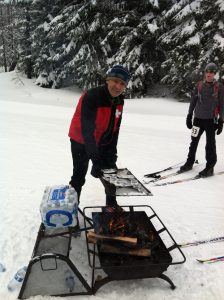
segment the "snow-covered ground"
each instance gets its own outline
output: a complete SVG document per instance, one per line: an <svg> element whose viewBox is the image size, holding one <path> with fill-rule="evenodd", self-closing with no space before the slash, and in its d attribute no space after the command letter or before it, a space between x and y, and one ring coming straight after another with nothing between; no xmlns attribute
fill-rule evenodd
<svg viewBox="0 0 224 300"><path fill-rule="evenodd" d="M7 268L6 273L0 273L0 299L8 300L17 299L18 291L10 293L7 289L7 284L17 270L28 263L31 257L38 230L41 222L39 208L45 185L68 184L72 170L72 164L69 139L67 135L69 126L76 104L81 92L77 89L48 90L37 87L32 80L25 79L19 80L15 72L0 75L0 167L1 171L0 192L0 226L1 230L0 241L0 260ZM190 131L184 126L188 105L171 99L149 98L143 99L126 100L118 148L119 153L118 166L129 168L139 179L143 179L143 174L157 170L186 159L190 140ZM224 204L224 174L205 179L161 187L150 186L153 197L122 197L118 199L121 205L146 204L152 206L178 243L195 240L223 236ZM204 258L224 255L224 242L182 249L187 259L185 264L169 267L165 274L171 278L177 287L173 292L166 282L156 278L150 279L113 282L102 287L95 296L77 296L73 299L113 299L130 300L139 299L216 300L224 299L224 262L203 265L196 261L197 258ZM100 181L88 175L81 199L81 207L105 204L103 188ZM217 146L218 162L215 171L224 170L224 134L217 136ZM205 163L204 154L205 138L204 135L199 145L197 157L200 163ZM201 165L181 177L192 176L204 167ZM35 296L35 300L49 300L54 298L47 296ZM85 247L81 251L86 252Z"/></svg>

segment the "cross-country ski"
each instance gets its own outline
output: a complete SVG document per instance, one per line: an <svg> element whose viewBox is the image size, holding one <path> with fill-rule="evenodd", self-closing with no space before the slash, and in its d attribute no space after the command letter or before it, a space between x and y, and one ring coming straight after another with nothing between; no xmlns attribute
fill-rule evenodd
<svg viewBox="0 0 224 300"><path fill-rule="evenodd" d="M162 175L159 177L149 180L143 180L143 183L146 184L153 183L167 179L181 174L186 173L189 171L185 171L177 170L179 171L175 171L175 172L163 175ZM197 161L197 165L194 166L194 168L202 165L200 163L199 165Z"/></svg>
<svg viewBox="0 0 224 300"><path fill-rule="evenodd" d="M197 180L200 179L205 179L205 178L207 179L208 177L203 177L199 175L197 175L192 177L180 179L172 181L165 182L161 183L155 183L154 186L163 186L175 184L191 181ZM215 172L214 176L219 175L223 175L224 173L224 171L221 171L216 173Z"/></svg>
<svg viewBox="0 0 224 300"><path fill-rule="evenodd" d="M216 257L205 259L197 259L198 262L203 263L212 263L224 261L224 256L218 256L220 257Z"/></svg>
<svg viewBox="0 0 224 300"><path fill-rule="evenodd" d="M148 178L152 177L153 178L160 178L160 174L167 171L175 169L181 166L184 162L183 160L182 162L172 165L156 172L145 174L144 177Z"/></svg>
<svg viewBox="0 0 224 300"><path fill-rule="evenodd" d="M167 179L174 176L181 174L183 172L177 171L176 172L170 173L166 175L160 176L151 180L143 180L144 185L145 184L154 183L162 180Z"/></svg>
<svg viewBox="0 0 224 300"><path fill-rule="evenodd" d="M215 238L200 240L189 242L184 242L186 243L177 244L181 247L185 247L196 246L209 243L224 242L224 236L219 237Z"/></svg>
<svg viewBox="0 0 224 300"><path fill-rule="evenodd" d="M159 171L153 173L145 174L144 177L148 178L152 177L150 178L154 178L156 179L162 177L162 175L161 174L167 171L173 170L178 168L182 166L183 165L185 161L181 161L183 162L180 162L176 164L170 166ZM198 160L195 160L195 164L199 164Z"/></svg>

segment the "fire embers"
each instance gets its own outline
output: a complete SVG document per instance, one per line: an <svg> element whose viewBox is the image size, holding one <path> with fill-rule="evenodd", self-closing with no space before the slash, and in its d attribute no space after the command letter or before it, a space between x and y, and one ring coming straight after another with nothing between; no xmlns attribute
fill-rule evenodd
<svg viewBox="0 0 224 300"><path fill-rule="evenodd" d="M130 212L128 215L124 213L121 213L117 216L111 216L108 222L108 224L105 224L101 226L101 232L107 235L114 236L130 237L137 238L137 243L139 247L151 247L152 244L154 240L154 236L152 230L151 230L143 225L142 222L136 222L135 218L133 218L133 216Z"/></svg>
<svg viewBox="0 0 224 300"><path fill-rule="evenodd" d="M126 236L130 234L130 232L132 232L136 230L137 228L136 224L131 223L130 220L130 216L125 216L125 215L120 213L116 216L112 215L108 222L108 224L104 224L101 228L102 233L108 234L113 236L114 235L122 236Z"/></svg>
<svg viewBox="0 0 224 300"><path fill-rule="evenodd" d="M93 217L95 234L94 238L98 241L100 241L101 247L101 251L104 252L116 253L132 255L141 256L151 256L153 250L158 244L157 238L155 236L148 220L147 216L144 212L122 212L118 214L116 213L93 213ZM90 233L92 238L94 233Z"/></svg>

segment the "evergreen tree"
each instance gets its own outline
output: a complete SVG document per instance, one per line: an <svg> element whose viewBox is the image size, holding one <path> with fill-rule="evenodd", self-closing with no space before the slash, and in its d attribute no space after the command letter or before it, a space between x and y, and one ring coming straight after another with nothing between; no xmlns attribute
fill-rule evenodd
<svg viewBox="0 0 224 300"><path fill-rule="evenodd" d="M42 86L60 87L74 83L85 90L90 87L103 82L105 73L110 66L116 63L122 64L128 67L133 75L129 87L128 93L133 96L146 95L148 87L158 78L158 72L154 71L161 61L161 52L156 47L156 35L157 25L155 20L156 16L159 12L158 1L147 1L143 0L139 1L84 1L74 1L64 7L54 10L55 16L52 15L52 11L47 9L47 1L45 4L46 8L43 8L41 4L43 0L36 0L32 8L32 23L33 29L32 56L34 56L34 75L39 76L36 83ZM152 5L156 2L156 6Z"/></svg>
<svg viewBox="0 0 224 300"><path fill-rule="evenodd" d="M170 85L175 93L188 95L195 81L199 79L207 62L212 61L216 62L220 68L224 66L223 49L224 42L223 31L224 26L223 22L224 12L222 0L214 0L213 5L207 0L105 0L33 0L32 3L27 4L21 28L19 51L19 67L28 74L38 77L36 82L39 86L58 88L74 84L84 89L100 84L104 81L105 72L114 64L122 64L130 70L132 77L128 86L127 94L132 97L146 96L151 86L162 78L162 82Z"/></svg>
<svg viewBox="0 0 224 300"><path fill-rule="evenodd" d="M19 52L18 69L22 71L26 74L27 78L32 78L33 74L33 62L34 60L31 47L31 34L32 36L31 27L30 4L29 2L28 2L21 2L22 11L20 20L19 25L20 38L19 41Z"/></svg>
<svg viewBox="0 0 224 300"><path fill-rule="evenodd" d="M18 14L20 13L20 9L17 7L17 3L14 1L9 1L5 2L0 0L0 66L4 66L4 69L6 72L14 69L16 65L18 58L18 46L17 48L18 42Z"/></svg>
<svg viewBox="0 0 224 300"><path fill-rule="evenodd" d="M222 66L224 66L224 2L219 0L214 1L213 5L211 5L211 2L207 0L203 0L201 4L201 19L204 21L200 23L201 31L201 38L202 50L198 59L199 65L200 70L203 71L207 63L212 61L216 63L219 69L218 77L221 78L223 70Z"/></svg>
<svg viewBox="0 0 224 300"><path fill-rule="evenodd" d="M202 48L201 45L201 39L198 30L198 21L200 17L199 9L201 0L182 0L177 3L167 12L162 20L165 24L164 28L166 32L162 34L159 40L161 47L165 50L167 59L162 63L163 72L164 76L161 82L167 83L172 86L174 92L180 94L184 93L188 88L191 83L192 71L197 69L198 64L197 60ZM165 29L169 28L169 30Z"/></svg>
<svg viewBox="0 0 224 300"><path fill-rule="evenodd" d="M213 61L217 63L220 67L224 63L223 50L223 26L224 12L221 8L223 4L218 0L214 1L213 6L209 0L181 0L173 6L165 15L162 20L165 24L163 31L164 31L159 40L161 46L165 51L167 58L162 65L164 77L163 76L162 82L167 83L171 86L174 92L180 95L190 96L189 93L195 84L197 80L202 79L205 66L208 62Z"/></svg>
<svg viewBox="0 0 224 300"><path fill-rule="evenodd" d="M8 67L7 60L7 52L6 37L5 32L6 22L5 18L6 20L5 14L6 16L6 7L3 1L1 1L0 4L0 67L4 67L5 72L7 72Z"/></svg>
<svg viewBox="0 0 224 300"><path fill-rule="evenodd" d="M31 38L31 46L33 65L33 72L35 77L38 77L37 82L40 86L47 87L51 87L53 83L53 77L52 79L54 68L50 59L53 54L51 50L52 48L51 41L48 37L48 33L50 29L50 24L56 20L54 19L60 19L60 12L61 10L67 2L66 1L52 0L34 0L32 3L30 13L32 33ZM63 28L63 23L59 25Z"/></svg>
<svg viewBox="0 0 224 300"><path fill-rule="evenodd" d="M36 82L42 86L47 85L57 88L74 83L78 85L82 77L80 77L80 73L84 70L78 70L88 62L87 56L88 58L91 49L88 46L88 37L89 35L88 28L84 22L87 18L90 4L83 4L83 1L74 1L72 5L69 5L60 11L60 13L53 17L49 23L44 25L42 24L43 33L42 46L35 67L36 72L39 72L40 76Z"/></svg>

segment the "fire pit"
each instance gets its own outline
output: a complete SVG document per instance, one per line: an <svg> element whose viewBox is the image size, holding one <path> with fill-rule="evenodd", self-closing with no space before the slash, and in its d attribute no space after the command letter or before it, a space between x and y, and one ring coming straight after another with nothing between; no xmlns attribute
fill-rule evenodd
<svg viewBox="0 0 224 300"><path fill-rule="evenodd" d="M163 273L171 265L184 263L186 259L184 255L171 235L154 211L150 206L123 206L125 211L120 213L112 213L104 212L104 207L86 207L83 214L91 214L92 216L94 231L86 233L87 248L89 264L93 269L93 282L95 281L94 272L99 269L102 269L107 277L98 277L94 284L93 284L95 291L104 284L110 281L117 280L137 279L157 277L165 280L170 283L171 288L174 289L175 287L172 281ZM173 255L175 251L175 258Z"/></svg>

